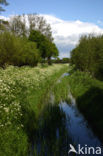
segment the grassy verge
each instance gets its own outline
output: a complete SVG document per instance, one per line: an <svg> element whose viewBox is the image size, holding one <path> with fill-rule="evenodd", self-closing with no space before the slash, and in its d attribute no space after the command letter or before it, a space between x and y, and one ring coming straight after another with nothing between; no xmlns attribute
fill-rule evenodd
<svg viewBox="0 0 103 156"><path fill-rule="evenodd" d="M18 156L24 156L28 155L29 145L30 140L33 139L33 135L37 129L37 125L36 122L41 110L42 110L43 106L46 102L50 90L59 77L65 72L66 72L68 68L67 65L53 65L53 66L41 68L43 67L39 67L35 68L25 67L19 68L11 66L6 69L7 70L0 69L0 155L5 156L9 156L13 155Z"/></svg>
<svg viewBox="0 0 103 156"><path fill-rule="evenodd" d="M93 130L101 137L99 138L103 140L103 133L102 135L103 129L103 82L100 81L93 78L87 73L82 72L78 71L75 72L69 76L68 80L69 80L68 82L70 86L70 89L72 94L76 99L78 107L83 114L84 114L86 118L89 122L93 128Z"/></svg>
<svg viewBox="0 0 103 156"><path fill-rule="evenodd" d="M68 95L69 93L68 77L69 76L66 76L64 77L57 83L56 84L53 88L52 91L54 95L55 99L55 103L59 104L59 102L64 101L68 101L69 99Z"/></svg>
<svg viewBox="0 0 103 156"><path fill-rule="evenodd" d="M95 132L99 136L102 141L103 139L103 133L102 135L103 129L103 92L103 82L96 79L92 78L90 74L83 72L78 71L72 72L71 72L72 70L70 68L70 75L65 77L61 79L61 82L56 84L53 89L53 92L55 96L55 100L58 104L62 99L62 101L65 100L70 103L70 99L68 95L69 91L70 89L70 91L75 98L79 109L84 115L88 121Z"/></svg>

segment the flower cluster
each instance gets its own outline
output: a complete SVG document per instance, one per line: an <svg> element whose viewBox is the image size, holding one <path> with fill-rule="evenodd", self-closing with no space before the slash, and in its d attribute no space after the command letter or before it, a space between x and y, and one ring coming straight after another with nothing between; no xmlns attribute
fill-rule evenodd
<svg viewBox="0 0 103 156"><path fill-rule="evenodd" d="M11 66L7 67L7 69L3 70L4 69L0 69L0 127L4 127L6 126L13 125L11 124L18 125L17 128L23 127L23 126L20 120L23 114L22 115L21 106L21 100L22 94L25 90L26 91L27 95L30 90L31 89L35 89L35 91L39 89L44 82L49 80L52 75L59 71L63 68L63 65L52 65L52 66L44 68L40 67L31 68L29 67L24 67L20 68Z"/></svg>

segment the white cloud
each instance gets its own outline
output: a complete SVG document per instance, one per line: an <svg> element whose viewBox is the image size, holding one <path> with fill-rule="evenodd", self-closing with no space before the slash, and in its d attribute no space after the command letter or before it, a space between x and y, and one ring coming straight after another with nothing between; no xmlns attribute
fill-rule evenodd
<svg viewBox="0 0 103 156"><path fill-rule="evenodd" d="M103 20L98 20L97 22L99 25L103 27Z"/></svg>
<svg viewBox="0 0 103 156"><path fill-rule="evenodd" d="M49 23L50 23L52 30L54 39L54 43L55 42L57 46L60 51L60 57L67 56L68 58L70 50L75 47L75 46L78 42L81 35L86 34L90 34L90 33L98 35L99 34L103 34L103 29L96 25L96 24L85 22L79 21L81 20L72 21L68 21L60 19L52 15L46 15L42 14L47 21ZM1 16L0 17L1 18L6 20L6 19L8 20L9 18ZM97 22L99 23L102 21Z"/></svg>
<svg viewBox="0 0 103 156"><path fill-rule="evenodd" d="M9 17L0 16L0 19L7 20L9 20Z"/></svg>
<svg viewBox="0 0 103 156"><path fill-rule="evenodd" d="M78 42L81 35L86 34L92 34L90 33L98 35L99 34L103 34L103 29L102 29L98 26L97 25L92 23L84 22L78 20L74 21L68 21L62 20L51 15L43 15L47 21L51 25L53 34L54 40L60 50L60 54L61 58L63 56L67 56L68 58L69 54L69 52L72 48L76 47L75 46Z"/></svg>

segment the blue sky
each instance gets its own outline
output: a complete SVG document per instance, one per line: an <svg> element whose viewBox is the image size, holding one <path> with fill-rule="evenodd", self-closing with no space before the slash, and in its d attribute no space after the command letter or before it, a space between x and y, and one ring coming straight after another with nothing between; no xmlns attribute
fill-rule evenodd
<svg viewBox="0 0 103 156"><path fill-rule="evenodd" d="M9 6L5 7L6 11L1 14L1 16L7 17L11 15L21 14L26 13L24 14L32 13L36 13L41 14L46 18L47 22L51 24L54 40L60 51L60 57L64 57L69 56L69 53L72 48L74 48L78 41L81 35L84 34L92 33L103 34L103 0L7 0L10 4Z"/></svg>
<svg viewBox="0 0 103 156"><path fill-rule="evenodd" d="M60 18L64 20L77 20L77 19L82 21L87 22L97 23L98 20L103 21L103 0L9 0L7 1L11 4L7 7L6 8L6 12L5 12L1 14L7 16L12 14L33 13L51 14L56 16L56 17Z"/></svg>

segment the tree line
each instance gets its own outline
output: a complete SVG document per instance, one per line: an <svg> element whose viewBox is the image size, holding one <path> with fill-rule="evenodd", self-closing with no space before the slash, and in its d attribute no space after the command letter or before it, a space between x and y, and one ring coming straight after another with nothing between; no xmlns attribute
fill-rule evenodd
<svg viewBox="0 0 103 156"><path fill-rule="evenodd" d="M27 14L29 15L15 16L11 17L9 20L9 21L0 20L0 66L4 68L5 64L13 65L18 66L28 65L32 66L37 65L38 62L48 62L48 64L51 64L51 58L54 57L54 58L58 56L59 53L57 48L53 40L51 28L50 26L42 16L35 14Z"/></svg>
<svg viewBox="0 0 103 156"><path fill-rule="evenodd" d="M79 43L71 52L71 64L74 64L76 69L78 69L82 71L89 72L92 76L97 78L101 80L103 80L103 35L96 36L94 35L85 35L80 38Z"/></svg>

